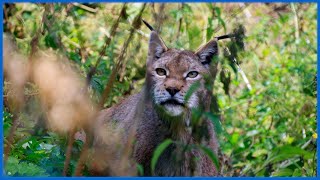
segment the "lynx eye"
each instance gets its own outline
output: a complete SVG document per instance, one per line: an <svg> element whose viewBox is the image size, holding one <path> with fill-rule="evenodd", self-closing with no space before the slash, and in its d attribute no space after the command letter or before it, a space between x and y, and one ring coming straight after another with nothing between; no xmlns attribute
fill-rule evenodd
<svg viewBox="0 0 320 180"><path fill-rule="evenodd" d="M187 76L187 77L192 78L198 77L197 76L199 73L196 71L192 71L188 73Z"/></svg>
<svg viewBox="0 0 320 180"><path fill-rule="evenodd" d="M156 73L160 76L165 76L166 74L166 70L161 68L156 68Z"/></svg>

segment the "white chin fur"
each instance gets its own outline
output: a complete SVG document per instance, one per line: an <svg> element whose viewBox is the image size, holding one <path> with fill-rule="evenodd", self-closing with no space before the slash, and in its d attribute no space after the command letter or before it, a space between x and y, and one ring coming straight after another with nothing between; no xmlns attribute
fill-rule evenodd
<svg viewBox="0 0 320 180"><path fill-rule="evenodd" d="M184 109L183 108L182 106L178 105L177 105L168 104L164 105L164 107L168 114L170 114L172 116L177 116L182 114Z"/></svg>

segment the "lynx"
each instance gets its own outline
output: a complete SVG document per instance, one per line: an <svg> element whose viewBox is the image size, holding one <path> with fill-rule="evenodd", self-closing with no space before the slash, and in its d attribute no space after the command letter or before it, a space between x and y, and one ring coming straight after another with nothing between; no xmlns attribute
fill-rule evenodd
<svg viewBox="0 0 320 180"><path fill-rule="evenodd" d="M206 119L202 122L208 137L199 139L192 136L191 115L192 109L201 107L206 111L210 111L211 97L212 92L205 87L206 81L213 83L217 68L212 62L214 57L218 55L218 45L216 39L210 41L195 52L168 48L160 37L157 32L152 31L150 35L149 46L146 67L146 83L142 90L138 93L130 96L126 98L118 104L108 109L102 110L99 115L95 128L94 143L96 154L93 161L100 162L95 167L95 171L97 171L102 175L135 175L136 164L139 164L144 169L144 176L219 176L217 168L208 156L199 149L195 148L188 150L184 149L180 144L200 144L209 148L217 155L218 143L212 122ZM174 143L170 144L161 154L155 166L154 173L151 169L151 159L156 148L166 139L171 139ZM200 84L187 100L186 95L191 86L197 82ZM118 173L124 166L132 167L133 171L125 171ZM123 160L125 155L132 161L128 162ZM117 138L113 133L118 134Z"/></svg>

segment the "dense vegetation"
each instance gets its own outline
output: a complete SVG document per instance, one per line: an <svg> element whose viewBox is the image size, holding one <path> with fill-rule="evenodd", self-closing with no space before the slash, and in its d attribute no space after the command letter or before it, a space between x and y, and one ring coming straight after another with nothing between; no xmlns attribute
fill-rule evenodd
<svg viewBox="0 0 320 180"><path fill-rule="evenodd" d="M222 155L220 161L222 170L226 176L316 176L316 150L316 76L317 50L316 41L317 4L243 4L138 4L74 4L10 4L4 5L4 32L12 36L20 53L29 56L34 52L34 46L41 50L50 49L68 58L84 80L88 79L90 96L93 101L106 107L114 105L125 96L138 92L144 84L146 56L147 56L149 28L141 24L141 17L154 26L169 47L196 50L200 45L213 38L232 32L241 25L246 29L243 48L236 39L220 41L219 73L213 90L219 110L220 124L216 124L219 136ZM39 110L37 88L31 83L25 84L24 93L27 105L18 112L13 110L9 100L11 83L5 75L4 84L3 132L5 140L5 148L11 147L5 166L6 174L16 176L61 176L64 166L67 143L67 134L49 130L42 125L44 114L34 112ZM66 175L73 175L83 145L82 141L76 140L72 149L71 166ZM110 94L105 93L115 67L119 67ZM248 84L244 81L241 68L248 79ZM91 175L84 169L84 175ZM230 50L231 54L227 52L226 47ZM17 124L12 122L17 119Z"/></svg>

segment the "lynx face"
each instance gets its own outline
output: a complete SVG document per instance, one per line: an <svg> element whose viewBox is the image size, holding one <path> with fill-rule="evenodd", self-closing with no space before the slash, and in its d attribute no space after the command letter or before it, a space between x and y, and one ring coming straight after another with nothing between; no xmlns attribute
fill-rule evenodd
<svg viewBox="0 0 320 180"><path fill-rule="evenodd" d="M193 53L189 51L168 50L156 61L152 65L151 71L153 83L153 99L156 105L162 105L169 114L176 116L182 114L185 108L193 108L198 106L199 102L199 99L195 92L189 99L188 102L185 102L185 96L191 85L197 81L201 81L203 74L207 74L208 70L200 63L199 58Z"/></svg>
<svg viewBox="0 0 320 180"><path fill-rule="evenodd" d="M201 102L201 98L200 97L205 90L204 85L204 76L209 75L209 65L213 56L217 54L218 50L216 41L211 41L196 52L196 53L186 50L168 49L159 37L156 32L152 32L151 35L149 45L149 50L147 66L147 81L153 102L158 106L163 108L168 115L173 116L178 116L183 114L186 110L198 107ZM185 96L191 85L199 81L200 83L200 88L196 89L186 103Z"/></svg>

